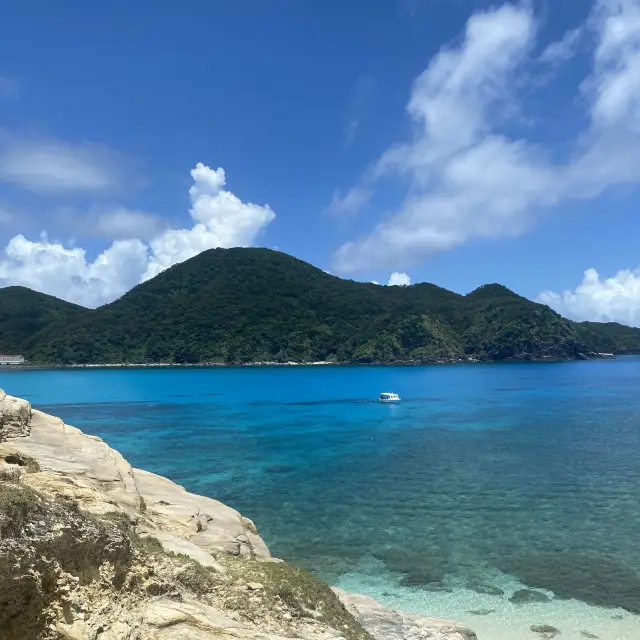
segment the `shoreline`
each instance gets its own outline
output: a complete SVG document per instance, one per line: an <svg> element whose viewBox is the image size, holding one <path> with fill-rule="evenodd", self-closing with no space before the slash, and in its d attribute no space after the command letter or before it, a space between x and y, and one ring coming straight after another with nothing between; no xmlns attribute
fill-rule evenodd
<svg viewBox="0 0 640 640"><path fill-rule="evenodd" d="M117 369L122 368L141 369L150 368L154 369L183 368L235 368L258 367L315 367L319 366L332 367L395 367L410 366L415 367L439 365L462 365L489 364L493 365L514 364L572 363L592 360L615 360L620 357L638 355L640 354L627 354L595 353L581 358L559 358L552 356L532 359L516 358L501 360L481 360L473 357L419 362L415 361L371 362L339 362L327 361L299 362L291 361L287 362L263 361L240 363L224 363L212 361L208 362L188 363L163 362L151 363L81 363L71 364L37 363L25 362L21 364L6 364L0 365L0 371L34 369Z"/></svg>
<svg viewBox="0 0 640 640"><path fill-rule="evenodd" d="M531 626L545 625L557 629L556 640L584 640L589 638L603 640L637 640L640 636L640 616L622 608L597 606L573 599L562 599L554 596L553 591L535 590L549 597L547 602L515 604L503 596L479 593L453 581L446 590L431 592L401 585L393 576L384 574L372 575L365 570L361 574L354 573L342 575L337 586L345 591L365 593L386 606L421 615L429 615L447 619L453 618L473 629L479 640L540 640L553 637L531 632ZM508 595L519 589L532 590L529 586L508 575L494 575L486 578L492 586L502 588Z"/></svg>

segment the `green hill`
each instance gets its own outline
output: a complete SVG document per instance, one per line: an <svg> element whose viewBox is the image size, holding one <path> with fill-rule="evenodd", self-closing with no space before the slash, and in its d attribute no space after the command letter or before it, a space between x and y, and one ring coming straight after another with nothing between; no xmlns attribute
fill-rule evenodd
<svg viewBox="0 0 640 640"><path fill-rule="evenodd" d="M172 362L185 363L207 362L236 363L256 361L416 362L450 361L470 357L489 360L526 359L574 359L595 351L621 352L640 351L640 331L626 327L570 322L545 306L527 300L500 285L486 285L465 296L425 283L404 287L388 287L339 279L291 256L271 250L238 248L209 250L166 271L131 290L119 300L95 310L86 310L22 289L44 308L58 302L60 315L41 313L42 322L28 331L15 333L22 310L14 305L14 315L0 323L0 339L6 350L19 351L32 361L58 363ZM15 330L4 335L8 324Z"/></svg>
<svg viewBox="0 0 640 640"><path fill-rule="evenodd" d="M606 353L627 354L638 353L640 342L640 329L630 327L616 323L606 323L582 322L575 325L577 330L578 335L582 341L589 345L592 350L599 353Z"/></svg>
<svg viewBox="0 0 640 640"><path fill-rule="evenodd" d="M24 287L13 286L0 289L0 353L23 353L25 342L32 336L44 328L54 324L59 321L64 324L89 311L82 307L69 303L48 295L36 292Z"/></svg>

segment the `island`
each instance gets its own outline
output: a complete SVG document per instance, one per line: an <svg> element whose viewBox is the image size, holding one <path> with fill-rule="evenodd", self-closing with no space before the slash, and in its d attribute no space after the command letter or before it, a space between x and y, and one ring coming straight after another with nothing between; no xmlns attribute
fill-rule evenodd
<svg viewBox="0 0 640 640"><path fill-rule="evenodd" d="M574 322L564 318L548 307L531 301L498 284L487 284L464 296L425 282L409 286L387 286L341 279L282 252L257 248L212 249L172 267L132 289L115 302L90 310L19 286L0 289L0 353L22 355L30 364L55 365L104 364L180 364L231 365L265 363L410 364L492 361L537 361L576 360L609 355L640 353L640 329L613 323Z"/></svg>

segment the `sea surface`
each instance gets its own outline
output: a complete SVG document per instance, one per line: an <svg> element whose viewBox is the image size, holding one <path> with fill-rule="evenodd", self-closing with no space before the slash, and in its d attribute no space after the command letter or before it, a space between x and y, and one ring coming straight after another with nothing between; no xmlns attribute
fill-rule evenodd
<svg viewBox="0 0 640 640"><path fill-rule="evenodd" d="M466 622L482 640L523 640L537 638L529 626L543 623L559 628L564 639L640 640L640 358L611 360L553 364L455 365L412 367L336 367L332 366L136 369L0 370L0 388L105 440L136 465L166 476L192 491L218 498L254 520L273 554L301 565L334 585L373 596L391 606ZM509 600L518 589L535 588L550 600L520 605ZM398 392L403 400L396 406L375 402L381 391Z"/></svg>

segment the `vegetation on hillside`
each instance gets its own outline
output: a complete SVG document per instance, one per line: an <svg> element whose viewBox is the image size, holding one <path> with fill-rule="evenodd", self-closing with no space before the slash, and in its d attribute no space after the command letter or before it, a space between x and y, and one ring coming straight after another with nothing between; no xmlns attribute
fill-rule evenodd
<svg viewBox="0 0 640 640"><path fill-rule="evenodd" d="M42 329L58 322L63 324L83 313L88 312L84 308L45 294L36 292L24 287L13 286L0 289L0 353L23 353L25 341Z"/></svg>
<svg viewBox="0 0 640 640"><path fill-rule="evenodd" d="M263 361L321 361L368 363L451 361L470 357L483 360L579 358L595 351L620 352L640 351L640 330L614 325L570 322L545 306L527 300L499 285L486 285L465 296L425 283L404 287L388 287L339 279L288 255L265 249L210 249L134 288L120 299L95 310L87 310L20 288L36 308L38 298L49 311L29 315L43 319L29 331L17 332L23 313L18 305L0 321L0 342L5 350L19 351L33 361L64 364L77 363L160 362L191 363L205 362L240 363ZM54 301L59 304L57 315L49 313ZM0 290L0 306L6 290Z"/></svg>
<svg viewBox="0 0 640 640"><path fill-rule="evenodd" d="M616 323L606 323L582 322L575 325L579 338L594 351L600 353L631 354L640 352L640 329L630 327Z"/></svg>

